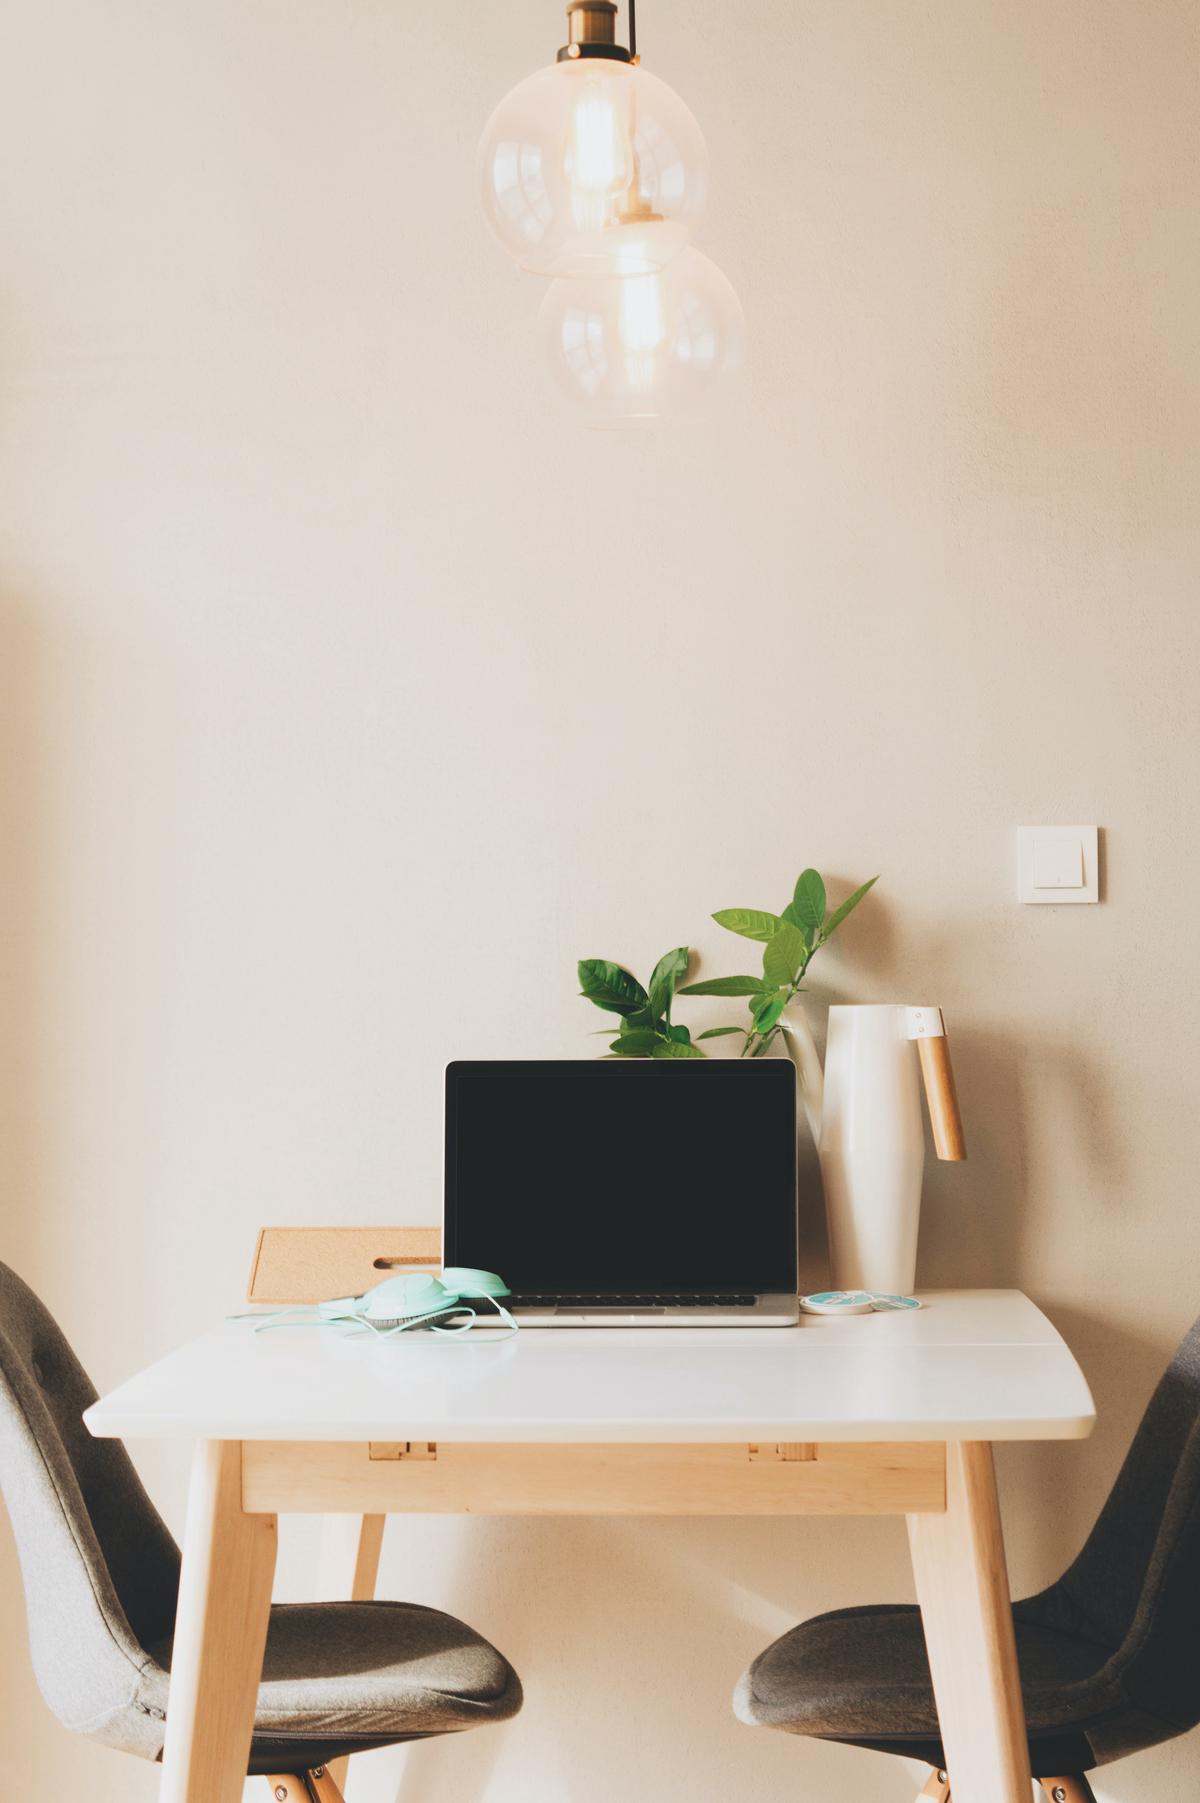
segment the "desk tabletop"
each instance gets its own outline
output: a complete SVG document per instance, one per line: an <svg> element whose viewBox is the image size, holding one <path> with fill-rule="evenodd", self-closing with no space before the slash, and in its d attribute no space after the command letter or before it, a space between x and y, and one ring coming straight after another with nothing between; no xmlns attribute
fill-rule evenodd
<svg viewBox="0 0 1200 1803"><path fill-rule="evenodd" d="M98 1437L299 1441L436 1440L481 1443L713 1443L735 1441L1021 1440L1083 1438L1094 1425L1094 1406L1084 1375L1058 1333L1037 1307L1017 1290L925 1292L923 1310L842 1318L804 1317L797 1328L529 1329L503 1339L476 1330L453 1339L418 1331L383 1340L336 1328L306 1324L257 1334L253 1320L231 1320L145 1369L93 1405L84 1419Z"/></svg>

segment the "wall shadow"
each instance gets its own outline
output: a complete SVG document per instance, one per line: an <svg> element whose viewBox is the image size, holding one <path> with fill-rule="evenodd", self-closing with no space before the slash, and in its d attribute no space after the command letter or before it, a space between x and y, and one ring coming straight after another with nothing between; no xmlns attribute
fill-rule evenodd
<svg viewBox="0 0 1200 1803"><path fill-rule="evenodd" d="M1058 1577L1083 1544L1112 1485L1154 1389L1180 1338L1191 1324L1190 1317L1150 1324L1141 1332L1106 1315L1039 1298L1042 1307L1076 1357L1090 1385L1097 1410L1097 1425L1085 1442L1016 1443L999 1448L997 1456L1005 1514L1010 1573L1014 1594L1027 1594Z"/></svg>
<svg viewBox="0 0 1200 1803"><path fill-rule="evenodd" d="M1124 1149L1111 1124L1109 1073L1075 1041L1041 1033L1032 1048L1010 1034L967 1026L951 1029L955 1073L967 1138L967 1164L942 1164L928 1146L918 1267L920 1284L930 1288L985 1285L1031 1288L1028 1253L1034 1212L1044 1204L1030 1192L1029 1091L1036 1084L1040 1119L1054 1119L1056 1134L1072 1141L1096 1199L1120 1184L1127 1165Z"/></svg>
<svg viewBox="0 0 1200 1803"><path fill-rule="evenodd" d="M4 1223L0 1254L19 1268L29 1260L28 1231L36 1207L35 1090L36 883L38 823L36 768L36 724L39 663L33 613L13 595L0 591L0 868L4 872L0 890L0 1219Z"/></svg>

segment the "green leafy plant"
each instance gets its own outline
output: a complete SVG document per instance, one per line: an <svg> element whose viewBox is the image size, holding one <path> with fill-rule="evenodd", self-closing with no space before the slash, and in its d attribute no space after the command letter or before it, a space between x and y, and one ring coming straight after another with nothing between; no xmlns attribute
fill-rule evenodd
<svg viewBox="0 0 1200 1803"><path fill-rule="evenodd" d="M746 997L752 1018L749 1027L717 1027L697 1036L703 1039L742 1033L741 1056L760 1057L766 1054L779 1031L781 1018L789 1002L801 989L812 958L831 938L879 879L873 877L830 913L825 884L817 870L805 869L797 880L791 901L779 914L746 908L724 909L711 917L726 929L764 945L762 976L735 976L702 981L679 989L681 995Z"/></svg>
<svg viewBox="0 0 1200 1803"><path fill-rule="evenodd" d="M679 977L686 975L691 952L688 947L678 947L664 955L655 967L647 990L631 973L609 960L582 959L577 966L582 995L597 1007L619 1017L617 1036L610 1042L610 1057L702 1058L706 1055L692 1040L688 1026L672 1024L670 1016Z"/></svg>

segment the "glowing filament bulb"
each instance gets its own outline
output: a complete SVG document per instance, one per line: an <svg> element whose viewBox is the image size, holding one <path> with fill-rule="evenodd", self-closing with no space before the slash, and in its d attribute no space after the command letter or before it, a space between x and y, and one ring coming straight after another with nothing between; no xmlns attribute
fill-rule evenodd
<svg viewBox="0 0 1200 1803"><path fill-rule="evenodd" d="M581 231L600 231L610 218L613 200L629 189L634 173L632 150L623 109L615 105L604 81L588 79L572 107L564 165L571 192L571 210L575 225Z"/></svg>
<svg viewBox="0 0 1200 1803"><path fill-rule="evenodd" d="M653 388L656 379L657 357L667 335L667 330L661 283L657 272L621 277L618 334L625 362L627 379L631 389L641 392Z"/></svg>

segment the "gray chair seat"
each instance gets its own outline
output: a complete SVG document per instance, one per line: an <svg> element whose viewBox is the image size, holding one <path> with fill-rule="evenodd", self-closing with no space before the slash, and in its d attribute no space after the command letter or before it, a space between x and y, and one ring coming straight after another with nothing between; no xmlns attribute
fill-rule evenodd
<svg viewBox="0 0 1200 1803"><path fill-rule="evenodd" d="M887 1605L845 1609L813 1618L780 1637L755 1660L738 1685L734 1708L742 1721L806 1735L866 1745L943 1765L936 1707L919 1611L915 1606ZM1044 1770L1085 1769L1061 1764L1065 1741L1091 1765L1090 1748L1080 1740L1082 1730L1122 1705L1108 1650L1035 1621L1015 1621L1022 1689L1034 1763Z"/></svg>
<svg viewBox="0 0 1200 1803"><path fill-rule="evenodd" d="M256 1712L251 1773L328 1763L344 1754L507 1719L520 1709L523 1694L516 1673L494 1646L450 1614L403 1602L364 1602L273 1605ZM143 1740L148 1719L165 1732L172 1641L150 1644L133 1708Z"/></svg>

